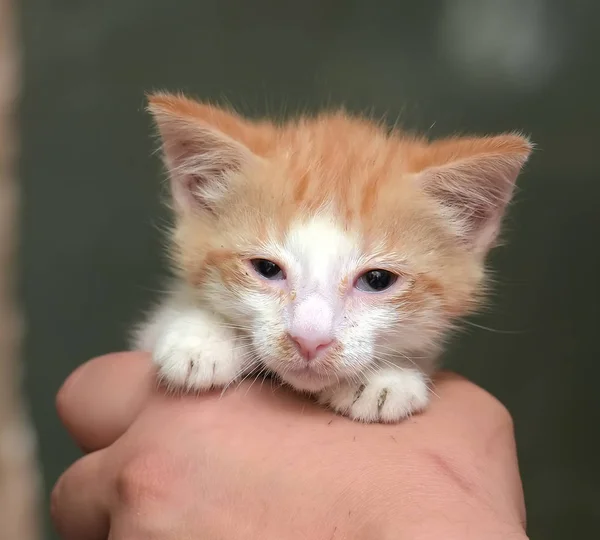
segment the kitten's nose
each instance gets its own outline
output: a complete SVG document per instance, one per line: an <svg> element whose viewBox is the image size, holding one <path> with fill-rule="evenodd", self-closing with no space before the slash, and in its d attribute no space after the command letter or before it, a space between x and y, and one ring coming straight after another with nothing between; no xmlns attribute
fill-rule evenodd
<svg viewBox="0 0 600 540"><path fill-rule="evenodd" d="M290 337L297 347L301 355L308 361L313 359L320 353L328 349L332 344L334 340L329 336L321 335L323 336L310 336L312 337L295 336L290 334Z"/></svg>

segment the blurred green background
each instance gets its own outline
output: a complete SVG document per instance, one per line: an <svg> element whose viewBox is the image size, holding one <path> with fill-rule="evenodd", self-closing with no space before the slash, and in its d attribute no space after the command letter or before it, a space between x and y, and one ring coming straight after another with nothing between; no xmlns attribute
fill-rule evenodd
<svg viewBox="0 0 600 540"><path fill-rule="evenodd" d="M507 223L507 242L491 259L498 276L492 307L454 340L446 362L494 393L507 405L515 417L531 537L548 539L591 538L600 527L600 406L598 348L600 289L600 180L598 172L600 69L600 3L591 0L305 1L31 0L22 3L25 87L21 106L23 195L21 273L28 328L26 339L27 390L37 425L47 492L60 473L79 455L59 423L52 404L61 382L78 364L95 355L124 348L125 331L159 286L164 270L158 229L165 215L159 203L160 165L153 151L149 117L144 112L144 91L155 89L184 90L202 98L227 100L248 114L279 114L342 102L356 110L369 111L437 136L459 131L495 132L518 129L530 134L539 147L520 181L520 191ZM47 538L56 538L47 524Z"/></svg>

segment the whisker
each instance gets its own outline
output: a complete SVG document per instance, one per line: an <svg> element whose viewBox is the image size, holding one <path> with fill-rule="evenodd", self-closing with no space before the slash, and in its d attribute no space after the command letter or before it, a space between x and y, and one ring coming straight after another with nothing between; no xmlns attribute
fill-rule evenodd
<svg viewBox="0 0 600 540"><path fill-rule="evenodd" d="M461 322L469 326L479 329L488 331L493 333L513 335L517 335L526 333L526 330L502 330L489 327L482 325L466 320L462 320Z"/></svg>

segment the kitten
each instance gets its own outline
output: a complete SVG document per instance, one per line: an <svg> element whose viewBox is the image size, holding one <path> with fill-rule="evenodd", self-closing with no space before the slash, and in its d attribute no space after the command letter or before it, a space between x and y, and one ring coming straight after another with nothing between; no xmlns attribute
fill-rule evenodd
<svg viewBox="0 0 600 540"><path fill-rule="evenodd" d="M175 95L153 94L148 106L157 124L170 183L175 216L171 252L177 279L171 291L136 333L136 348L152 351L161 378L172 387L193 390L223 387L244 376L266 369L297 390L314 394L320 402L353 419L368 422L396 422L426 407L429 397L428 378L435 368L442 341L457 319L477 308L485 282L484 259L495 240L516 179L533 147L527 139L514 133L491 137L455 137L433 142L389 130L380 125L338 111L279 124L245 119L234 113Z"/></svg>

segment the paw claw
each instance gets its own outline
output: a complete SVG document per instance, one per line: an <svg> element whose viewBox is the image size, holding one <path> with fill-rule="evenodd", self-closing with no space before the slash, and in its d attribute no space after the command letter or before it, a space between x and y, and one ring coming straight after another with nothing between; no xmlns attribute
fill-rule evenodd
<svg viewBox="0 0 600 540"><path fill-rule="evenodd" d="M338 412L359 421L370 422L397 422L425 408L429 398L429 392L425 376L416 370L386 369L372 375L367 383L359 385L347 382L336 387L327 389L320 394L319 400Z"/></svg>
<svg viewBox="0 0 600 540"><path fill-rule="evenodd" d="M381 409L382 409L387 397L388 392L388 388L384 388L380 393L378 397L378 401L377 406L378 404L378 411L380 415L381 413Z"/></svg>
<svg viewBox="0 0 600 540"><path fill-rule="evenodd" d="M354 397L354 399L352 403L352 405L354 405L362 395L362 394L365 389L366 385L362 384L358 387L358 388Z"/></svg>
<svg viewBox="0 0 600 540"><path fill-rule="evenodd" d="M178 388L188 390L205 390L215 387L225 386L237 378L243 370L243 356L235 352L235 342L233 336L230 341L222 336L217 337L178 332L168 333L159 340L153 354L153 358L158 367L158 377L169 388Z"/></svg>

